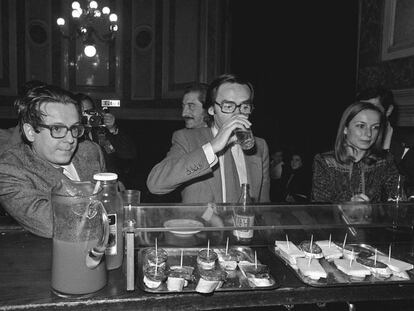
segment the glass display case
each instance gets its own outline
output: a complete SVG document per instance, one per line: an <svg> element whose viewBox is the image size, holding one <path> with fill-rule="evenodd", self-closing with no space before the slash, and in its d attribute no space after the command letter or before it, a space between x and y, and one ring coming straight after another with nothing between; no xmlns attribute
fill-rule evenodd
<svg viewBox="0 0 414 311"><path fill-rule="evenodd" d="M132 291L136 285L147 292L166 293L176 289L173 285L169 286L168 279L173 267L192 266L195 275L188 276L189 286L179 288L178 291L198 291L198 283L203 277L204 270L200 262L201 250L216 253L218 258L213 265L214 269L226 273L217 277L222 283L213 290L262 290L278 288L283 281L278 275L281 268L287 268L304 284L316 287L354 286L380 284L412 283L414 279L413 265L414 261L414 204L407 202L392 202L384 204L366 204L356 202L343 204L316 204L298 205L252 204L243 207L232 204L145 204L124 207L125 215L124 229L127 241L126 245L127 257L127 288ZM167 254L166 267L168 274L163 269L163 260L159 256L159 262L151 263L162 283L144 283L146 267L151 266L147 257L148 252L156 248L156 251L165 250ZM230 266L232 261L236 262L235 274L231 276L232 270L225 266L226 260ZM256 275L267 276L267 282L261 283ZM235 255L232 260L228 258L231 254ZM162 278L158 273L166 273ZM244 264L253 266L247 268Z"/></svg>

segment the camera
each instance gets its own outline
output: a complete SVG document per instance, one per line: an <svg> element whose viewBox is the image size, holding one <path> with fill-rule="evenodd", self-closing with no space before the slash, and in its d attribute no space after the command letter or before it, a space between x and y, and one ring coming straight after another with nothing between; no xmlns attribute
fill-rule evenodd
<svg viewBox="0 0 414 311"><path fill-rule="evenodd" d="M83 115L82 118L82 124L86 126L87 127L98 127L103 126L104 117L104 113L102 111L91 109L87 110L85 110Z"/></svg>

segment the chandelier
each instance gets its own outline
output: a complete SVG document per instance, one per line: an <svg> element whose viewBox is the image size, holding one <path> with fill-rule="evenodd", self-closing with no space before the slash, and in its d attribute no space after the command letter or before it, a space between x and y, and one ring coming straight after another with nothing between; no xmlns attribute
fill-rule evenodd
<svg viewBox="0 0 414 311"><path fill-rule="evenodd" d="M84 47L83 51L86 56L91 57L95 56L97 51L95 44L96 40L100 40L102 42L108 42L113 41L118 30L118 23L117 25L118 18L117 14L111 12L109 7L105 6L100 9L97 1L92 1L88 0L86 5L83 9L78 1L72 2L71 22L75 26L74 31L70 32L65 26L66 22L64 18L60 17L57 20L57 24L61 33L64 38L72 40L80 38Z"/></svg>

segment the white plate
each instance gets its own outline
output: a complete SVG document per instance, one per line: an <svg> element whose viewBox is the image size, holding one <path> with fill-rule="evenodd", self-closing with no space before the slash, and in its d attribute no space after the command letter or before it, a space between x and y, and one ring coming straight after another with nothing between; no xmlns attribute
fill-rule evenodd
<svg viewBox="0 0 414 311"><path fill-rule="evenodd" d="M189 219L173 219L169 220L164 223L164 227L170 229L175 229L173 230L169 230L169 233L170 232L177 235L192 235L201 231L200 229L188 230L190 229L177 229L180 228L189 228L193 227L197 228L204 227L203 223L200 222L195 220Z"/></svg>

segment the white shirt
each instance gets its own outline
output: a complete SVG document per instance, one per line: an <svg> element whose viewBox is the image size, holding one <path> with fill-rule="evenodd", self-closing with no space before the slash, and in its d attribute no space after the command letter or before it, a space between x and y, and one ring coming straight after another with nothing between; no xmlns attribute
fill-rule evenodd
<svg viewBox="0 0 414 311"><path fill-rule="evenodd" d="M70 179L74 181L80 181L80 178L73 164L71 162L69 165L65 165L59 166L63 168L63 174L67 176Z"/></svg>
<svg viewBox="0 0 414 311"><path fill-rule="evenodd" d="M226 187L224 165L224 155L220 155L219 157L214 153L210 142L206 144L202 146L202 147L205 154L210 167L213 167L218 161L220 164L220 172L222 183L222 197L223 203L226 203ZM233 156L235 163L240 183L247 183L247 173L245 161L244 154L239 144L234 144L231 147L231 152ZM218 134L218 130L214 125L211 129L214 137Z"/></svg>

